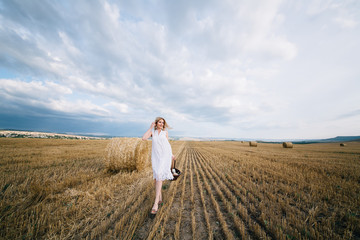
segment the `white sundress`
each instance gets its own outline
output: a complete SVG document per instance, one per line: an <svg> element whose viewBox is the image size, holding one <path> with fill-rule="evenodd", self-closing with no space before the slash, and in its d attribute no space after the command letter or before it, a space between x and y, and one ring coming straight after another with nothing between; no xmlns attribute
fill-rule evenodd
<svg viewBox="0 0 360 240"><path fill-rule="evenodd" d="M173 176L171 172L172 155L172 151L171 146L166 136L166 131L161 131L159 134L157 130L152 129L152 151L151 155L153 174L153 179L160 180L172 180Z"/></svg>

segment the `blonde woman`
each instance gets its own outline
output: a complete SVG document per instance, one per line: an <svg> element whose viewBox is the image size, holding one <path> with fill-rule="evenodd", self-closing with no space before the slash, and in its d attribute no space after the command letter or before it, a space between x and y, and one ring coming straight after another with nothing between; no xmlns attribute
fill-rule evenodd
<svg viewBox="0 0 360 240"><path fill-rule="evenodd" d="M157 117L154 122L152 122L150 127L141 139L146 140L150 137L152 137L152 150L151 157L153 173L153 177L155 181L155 200L151 212L153 216L157 213L159 205L162 203L162 196L161 192L162 188L162 182L165 180L172 180L173 176L170 170L173 156L171 146L168 140L168 132L167 130L169 127L164 118L160 117Z"/></svg>

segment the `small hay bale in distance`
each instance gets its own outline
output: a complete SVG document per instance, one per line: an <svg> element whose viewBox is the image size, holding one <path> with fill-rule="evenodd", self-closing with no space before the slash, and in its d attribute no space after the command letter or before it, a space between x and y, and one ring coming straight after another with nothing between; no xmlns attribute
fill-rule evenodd
<svg viewBox="0 0 360 240"><path fill-rule="evenodd" d="M151 166L150 160L151 156L150 141L144 141L139 138L113 138L107 146L106 151L106 168L108 172L131 171L137 170L140 171L146 168Z"/></svg>
<svg viewBox="0 0 360 240"><path fill-rule="evenodd" d="M250 147L257 147L257 142L255 141L250 141L249 144Z"/></svg>
<svg viewBox="0 0 360 240"><path fill-rule="evenodd" d="M345 147L347 145L344 143L340 143L341 148L342 147Z"/></svg>
<svg viewBox="0 0 360 240"><path fill-rule="evenodd" d="M290 142L283 142L282 146L283 144L283 148L293 148L293 144Z"/></svg>

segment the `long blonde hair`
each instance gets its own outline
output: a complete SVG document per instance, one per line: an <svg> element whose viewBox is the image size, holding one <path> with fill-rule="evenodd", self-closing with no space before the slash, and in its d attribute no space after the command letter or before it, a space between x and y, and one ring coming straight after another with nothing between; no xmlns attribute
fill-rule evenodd
<svg viewBox="0 0 360 240"><path fill-rule="evenodd" d="M170 129L170 127L167 123L165 119L162 117L156 117L155 122L155 124L154 129L157 130L157 124L159 120L163 120L164 122L163 129L160 130L163 130Z"/></svg>

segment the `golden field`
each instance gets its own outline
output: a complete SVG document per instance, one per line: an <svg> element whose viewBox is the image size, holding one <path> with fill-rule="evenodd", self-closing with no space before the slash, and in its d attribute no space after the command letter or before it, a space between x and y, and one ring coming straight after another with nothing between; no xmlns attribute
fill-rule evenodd
<svg viewBox="0 0 360 240"><path fill-rule="evenodd" d="M351 142L341 148L338 143L297 145L290 149L283 148L281 144L258 143L257 147L251 147L246 143L228 141L210 142L171 141L173 152L177 159L177 167L183 172L177 181L166 181L163 186L163 205L154 219L148 217L154 200L154 190L151 167L147 167L141 170L132 170L109 171L107 164L107 150L110 140L22 139L0 138L0 218L0 239L7 239L360 239L360 142Z"/></svg>

